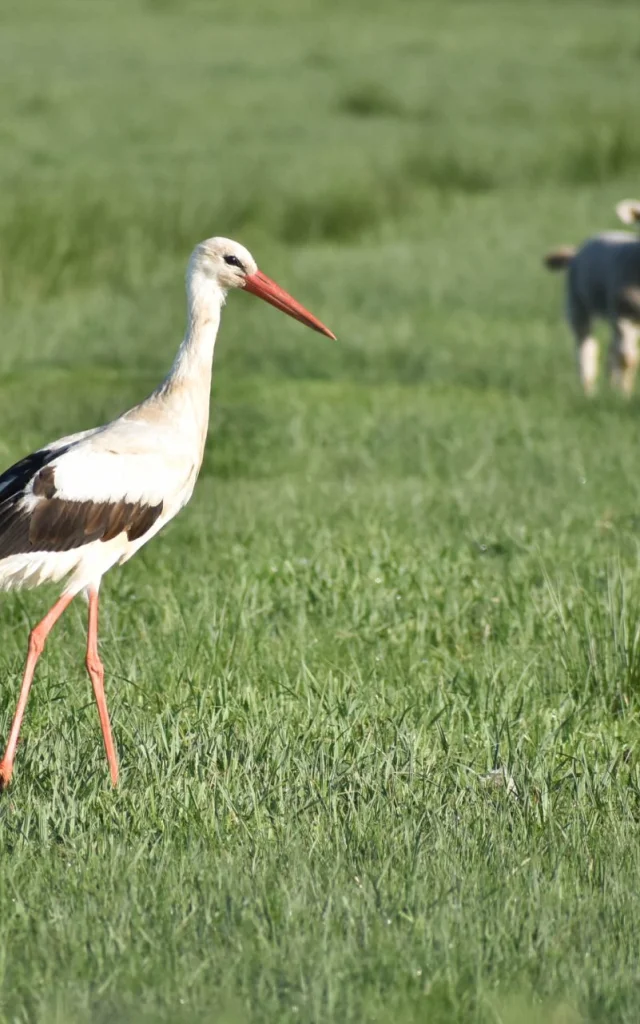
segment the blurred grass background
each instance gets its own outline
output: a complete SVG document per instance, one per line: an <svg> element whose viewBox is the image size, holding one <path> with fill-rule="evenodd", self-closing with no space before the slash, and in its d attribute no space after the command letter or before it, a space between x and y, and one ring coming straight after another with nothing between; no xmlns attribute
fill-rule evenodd
<svg viewBox="0 0 640 1024"><path fill-rule="evenodd" d="M636 126L640 31L636 3L537 3L287 0L261 2L4 0L0 13L0 453L5 464L48 439L107 420L151 390L169 366L184 326L184 266L193 244L214 233L239 238L269 273L335 330L332 344L243 295L230 296L217 348L211 429L201 479L189 509L131 563L104 582L102 654L122 770L122 787L112 794L83 663L84 608L73 606L51 640L32 693L12 787L0 806L0 1021L5 1022L348 1022L636 1022L639 997L640 909L638 714L640 700L638 406L603 391L592 404L580 397L558 279L540 267L545 249L615 225L614 203L639 193L640 147ZM3 597L0 734L7 736L29 629L54 592Z"/></svg>

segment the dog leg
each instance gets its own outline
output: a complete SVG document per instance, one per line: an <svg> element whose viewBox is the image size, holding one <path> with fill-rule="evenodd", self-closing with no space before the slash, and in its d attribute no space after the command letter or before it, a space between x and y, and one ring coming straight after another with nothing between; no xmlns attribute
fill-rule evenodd
<svg viewBox="0 0 640 1024"><path fill-rule="evenodd" d="M578 339L577 349L578 353L578 363L580 378L585 395L590 396L594 394L597 380L598 370L598 360L599 348L597 339L591 336L587 336Z"/></svg>
<svg viewBox="0 0 640 1024"><path fill-rule="evenodd" d="M610 351L610 372L612 384L617 387L628 397L632 392L639 359L638 346L638 327L628 320L618 319L614 325Z"/></svg>

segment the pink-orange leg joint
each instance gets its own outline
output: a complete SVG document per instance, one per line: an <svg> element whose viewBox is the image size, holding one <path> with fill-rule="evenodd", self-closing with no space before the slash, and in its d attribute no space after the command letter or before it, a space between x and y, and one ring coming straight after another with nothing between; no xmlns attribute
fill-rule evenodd
<svg viewBox="0 0 640 1024"><path fill-rule="evenodd" d="M117 755L113 741L104 688L104 668L98 653L98 608L99 602L98 591L92 589L89 594L88 639L87 643L86 666L92 683L99 714L106 754L109 765L113 787L117 786L119 772Z"/></svg>
<svg viewBox="0 0 640 1024"><path fill-rule="evenodd" d="M13 771L13 767L19 734L36 666L45 644L48 635L57 621L73 599L73 595L63 595L54 605L45 617L32 630L29 637L28 653L24 671L20 693L3 759L0 763L0 790L10 783Z"/></svg>

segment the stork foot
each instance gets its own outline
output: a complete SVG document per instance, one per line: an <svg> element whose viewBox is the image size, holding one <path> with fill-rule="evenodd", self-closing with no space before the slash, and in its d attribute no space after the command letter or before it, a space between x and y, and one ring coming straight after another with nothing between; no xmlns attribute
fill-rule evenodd
<svg viewBox="0 0 640 1024"><path fill-rule="evenodd" d="M7 764L4 760L0 764L0 793L2 793L9 784L12 776L12 765Z"/></svg>

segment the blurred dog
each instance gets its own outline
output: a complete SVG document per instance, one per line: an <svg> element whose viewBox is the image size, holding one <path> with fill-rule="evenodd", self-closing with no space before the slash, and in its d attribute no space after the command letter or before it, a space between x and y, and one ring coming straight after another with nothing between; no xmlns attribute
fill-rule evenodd
<svg viewBox="0 0 640 1024"><path fill-rule="evenodd" d="M609 369L612 383L629 396L632 390L639 358L638 341L640 330L640 237L629 232L613 231L595 235L578 248L563 246L550 251L544 258L545 267L553 271L567 269L566 316L576 338L580 378L586 395L594 393L598 370L598 341L591 333L593 318L607 319L613 330L609 354ZM640 226L640 200L623 200L615 206L618 217L624 224Z"/></svg>

